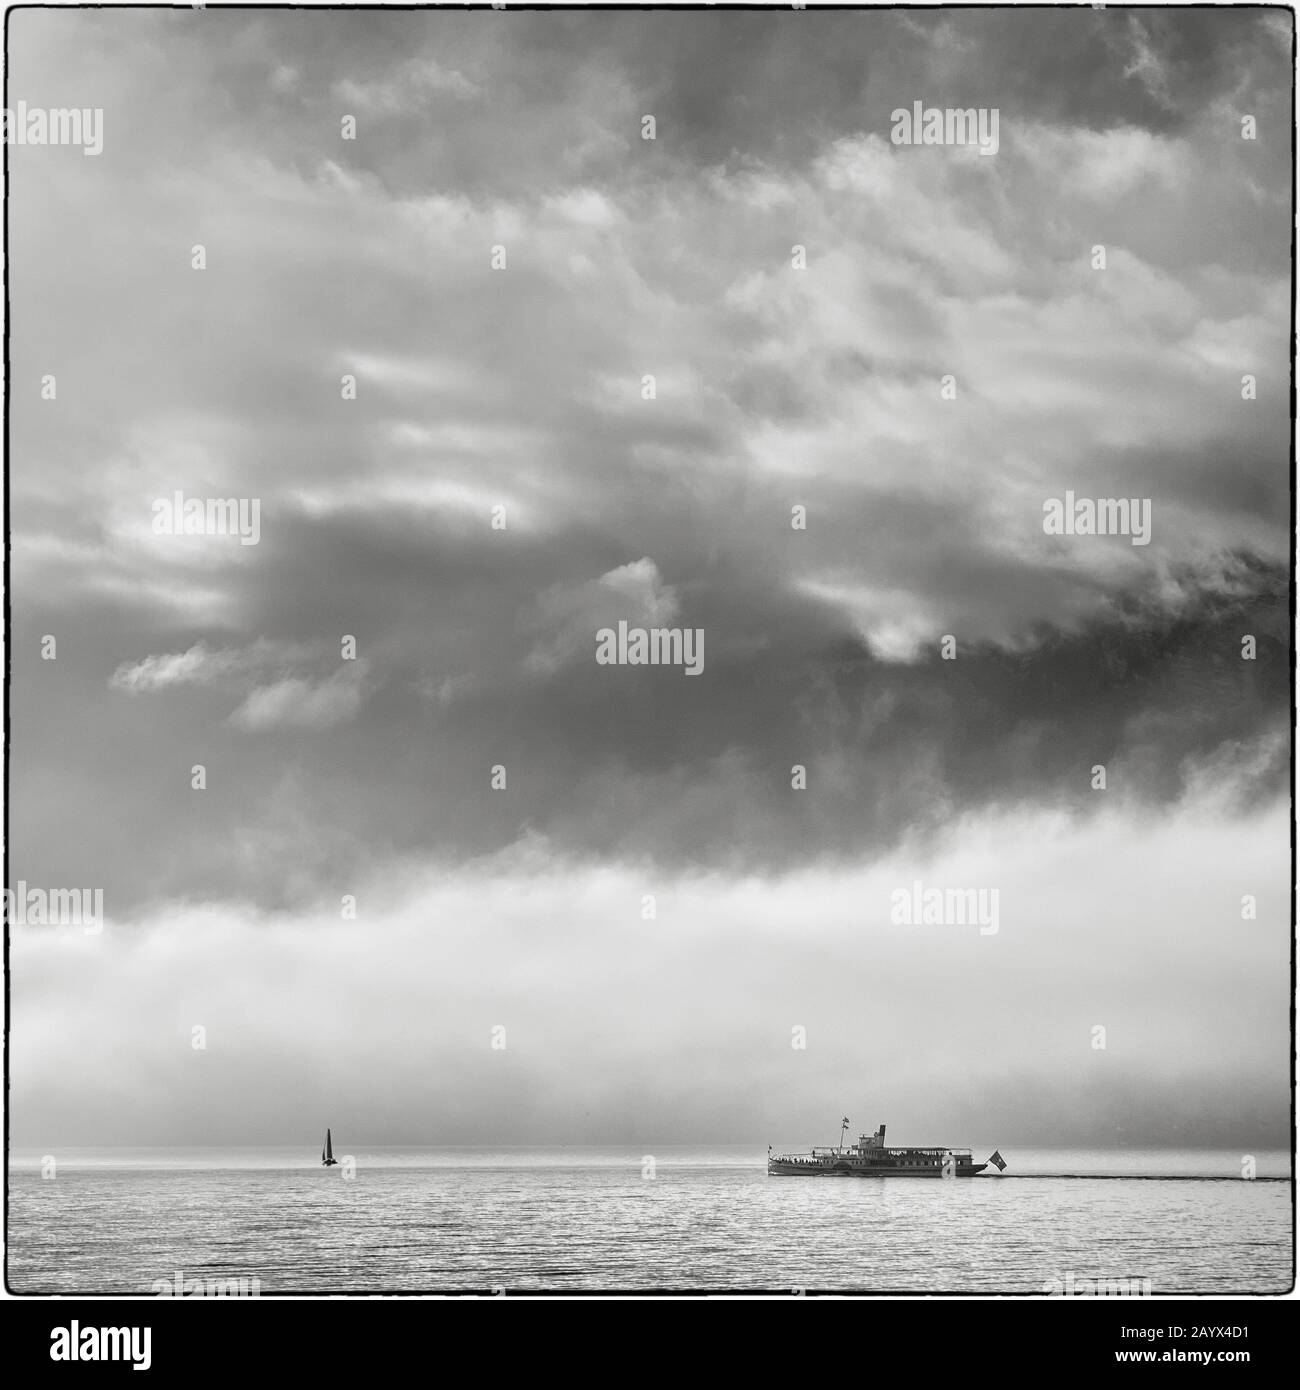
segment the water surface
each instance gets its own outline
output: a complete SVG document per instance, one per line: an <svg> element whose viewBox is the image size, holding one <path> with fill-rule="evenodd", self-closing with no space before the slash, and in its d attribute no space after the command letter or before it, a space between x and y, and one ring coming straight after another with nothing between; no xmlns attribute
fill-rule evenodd
<svg viewBox="0 0 1300 1390"><path fill-rule="evenodd" d="M1291 1194L1287 1153L1256 1153L1256 1181L1242 1180L1242 1154L1183 1150L1035 1150L1004 1147L1008 1172L967 1180L770 1178L753 1148L567 1149L351 1149L338 1143L335 1153L356 1163L327 1170L301 1150L71 1150L58 1155L54 1178L42 1178L39 1153L16 1151L11 1167L7 1280L18 1293L148 1294L159 1279L256 1278L262 1294L301 1292L488 1290L776 1290L1041 1292L1049 1280L1149 1279L1152 1293L1280 1293L1291 1286Z"/></svg>

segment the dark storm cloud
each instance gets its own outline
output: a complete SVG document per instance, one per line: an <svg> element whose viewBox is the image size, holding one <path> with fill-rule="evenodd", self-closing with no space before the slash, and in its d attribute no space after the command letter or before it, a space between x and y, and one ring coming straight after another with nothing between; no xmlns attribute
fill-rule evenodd
<svg viewBox="0 0 1300 1390"><path fill-rule="evenodd" d="M708 586L681 585L680 614L670 621L703 627L709 644L703 676L686 679L679 669L593 668L595 617L578 630L582 646L549 674L530 668L538 618L525 622L505 595L544 591L566 580L562 555L584 550L583 536L490 559L478 544L377 517L369 527L326 527L288 547L295 561L245 596L251 631L298 634L316 648L314 662L263 660L248 681L232 683L220 670L155 690L85 672L96 689L92 712L34 763L21 745L13 754L18 784L75 786L81 768L115 785L110 821L99 798L59 797L44 813L34 797L15 829L15 854L31 881L105 882L120 913L160 896L236 896L284 907L310 883L329 897L365 868L374 850L462 861L509 846L526 827L565 853L774 872L813 858L878 858L918 831L937 832L951 816L1020 801L1092 813L1091 766L1107 765L1111 796L1151 809L1175 803L1221 748L1241 750L1239 799L1265 800L1285 790L1286 590L1284 571L1241 561L1219 574L1185 576L1175 602L1166 591L1112 596L1106 616L1038 635L1020 651L962 644L955 662L931 653L913 665L881 661L824 605L751 584L754 574L684 550L663 583L707 572ZM919 550L914 571L897 582L997 596L998 584L1052 586L1061 576L964 560L958 574ZM268 758L267 734L240 717L251 689L284 686L318 701L281 731ZM336 657L341 636L356 631L375 679L351 681ZM252 858L241 833L276 822L275 849ZM124 845L152 844L151 876L141 880ZM213 768L201 802L187 787L191 761ZM15 715L28 715L37 689L28 682L16 688ZM490 790L490 767L508 768L509 796ZM791 766L809 767L809 791L791 791ZM126 777L122 749L141 749L138 774ZM1241 636L1257 637L1257 661L1241 661ZM285 825L283 797L311 812ZM104 729L110 730L118 770L104 764ZM158 817L161 803L184 812Z"/></svg>
<svg viewBox="0 0 1300 1390"><path fill-rule="evenodd" d="M1282 12L1248 8L1020 10L1009 8L967 11L710 13L441 13L436 35L404 15L219 12L84 16L75 22L97 53L129 49L134 65L147 64L157 105L185 104L195 123L144 129L145 114L119 107L115 159L187 158L254 141L276 162L304 154L299 133L317 123L334 133L345 109L382 122L388 141L361 144L348 155L401 192L445 186L480 196L549 188L566 180L621 182L643 113L659 113L666 143L655 154L702 165L734 161L803 162L835 138L887 130L891 109L919 98L943 105L998 105L1007 119L1106 130L1123 125L1172 134L1222 98L1254 111L1262 100L1285 101L1288 37ZM16 43L55 48L75 31L17 13L12 24ZM62 83L85 91L86 74L73 69Z"/></svg>

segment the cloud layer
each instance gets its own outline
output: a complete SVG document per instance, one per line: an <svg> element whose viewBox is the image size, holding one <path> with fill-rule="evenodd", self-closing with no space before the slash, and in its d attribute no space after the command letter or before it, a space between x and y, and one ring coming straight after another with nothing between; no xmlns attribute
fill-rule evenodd
<svg viewBox="0 0 1300 1390"><path fill-rule="evenodd" d="M816 943L843 884L862 871L903 878L916 846L943 856L988 818L1030 834L1038 816L1144 843L1186 813L1218 818L1225 844L1286 795L1289 743L1291 35L1280 11L1061 11L669 13L15 12L11 26L10 101L104 108L104 151L11 146L12 877L101 887L118 929L250 917L250 981L361 882L424 869L481 886L486 863L543 844L578 897L609 874L721 882L719 903L757 879L813 920L790 974L842 967ZM596 630L620 621L704 629L704 671L596 666ZM890 114L913 103L1000 109L1000 151L891 145ZM1044 504L1066 496L1150 500L1152 541L1044 534ZM260 537L154 535L151 505L175 495L260 500ZM543 997L560 1016L642 957L627 945L602 985L558 950ZM1221 1006L1243 1028L1268 994L1263 969ZM1104 856L1068 872L1127 893L1132 875ZM743 947L693 907L701 958ZM898 987L923 1012L929 964L899 962ZM1096 1104L1132 1095L1173 1075L1152 1041L1147 1073ZM1287 838L1272 819L1260 873L1285 873ZM48 969L25 986L58 1013L70 1000ZM1015 870L991 844L979 874L1012 890ZM160 980L201 966L171 945L157 959ZM1140 990L1159 990L1160 960L1130 960ZM1185 967L1208 987L1222 963L1209 948ZM739 1065L739 1037L688 1035ZM619 1065L655 1072L652 1041Z"/></svg>

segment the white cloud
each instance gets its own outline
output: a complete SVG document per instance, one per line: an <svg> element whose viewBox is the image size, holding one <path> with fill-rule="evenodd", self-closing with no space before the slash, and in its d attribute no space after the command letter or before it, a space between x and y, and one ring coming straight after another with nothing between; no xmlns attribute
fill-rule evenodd
<svg viewBox="0 0 1300 1390"><path fill-rule="evenodd" d="M447 97L464 101L480 94L480 86L457 70L445 68L433 59L421 57L410 60L383 79L365 80L342 79L333 85L335 98L358 111L384 115L407 113L417 116L423 103L430 97Z"/></svg>
<svg viewBox="0 0 1300 1390"><path fill-rule="evenodd" d="M335 674L320 681L298 678L288 678L253 690L229 718L229 724L250 732L261 732L274 728L322 729L348 721L358 713L363 701L363 689L366 671L364 662L359 660L347 664Z"/></svg>
<svg viewBox="0 0 1300 1390"><path fill-rule="evenodd" d="M1118 126L1101 132L1083 128L1029 124L1017 129L1014 153L1028 160L1037 176L1053 182L1064 196L1075 195L1098 201L1114 201L1141 187L1154 185L1168 195L1183 190L1196 167L1187 142L1135 127Z"/></svg>
<svg viewBox="0 0 1300 1390"><path fill-rule="evenodd" d="M160 692L179 687L237 688L248 692L226 721L233 726L253 733L276 727L324 728L352 719L363 704L368 665L364 659L348 661L325 677L292 673L292 668L307 662L319 665L322 650L309 646L261 639L245 648L213 649L201 641L182 653L151 655L138 662L121 664L109 679L110 688L134 695Z"/></svg>
<svg viewBox="0 0 1300 1390"><path fill-rule="evenodd" d="M620 566L585 584L555 586L538 596L524 622L529 630L538 635L525 663L529 671L549 676L569 662L584 656L594 660L596 633L601 627L614 627L621 618L633 626L669 626L678 615L679 606L675 588L664 584L656 563L646 556L639 560Z"/></svg>
<svg viewBox="0 0 1300 1390"><path fill-rule="evenodd" d="M159 691L175 686L210 686L251 676L272 666L282 666L302 659L310 650L300 645L261 639L243 648L214 649L201 641L182 653L149 655L140 661L121 663L110 678L111 688L134 694Z"/></svg>

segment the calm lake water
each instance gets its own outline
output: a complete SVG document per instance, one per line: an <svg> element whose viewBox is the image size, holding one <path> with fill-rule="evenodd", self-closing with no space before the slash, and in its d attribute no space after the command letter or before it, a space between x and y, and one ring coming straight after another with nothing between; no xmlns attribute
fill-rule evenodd
<svg viewBox="0 0 1300 1390"><path fill-rule="evenodd" d="M161 1279L257 1278L262 1295L307 1291L754 1290L1042 1292L1048 1280L1150 1279L1152 1293L1277 1293L1291 1286L1290 1155L1257 1152L1257 1180L1243 1181L1237 1152L1024 1150L1003 1146L1008 1172L969 1180L770 1178L754 1149L662 1148L654 1152L654 1177L643 1177L644 1150L350 1149L339 1143L336 1154L355 1158L355 1178L295 1150L107 1150L60 1153L54 1179L41 1177L39 1154L16 1150L10 1165L8 1285L21 1293L148 1294Z"/></svg>

